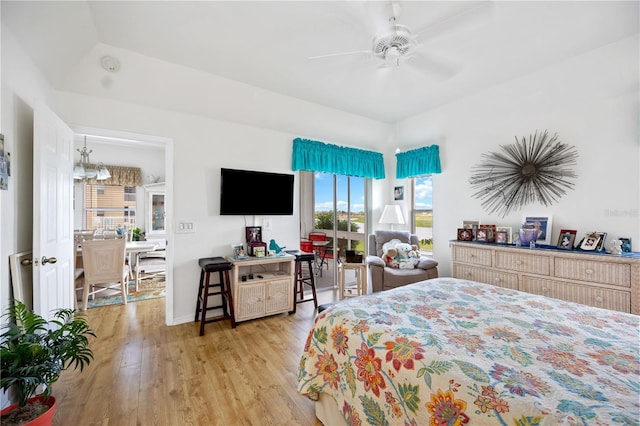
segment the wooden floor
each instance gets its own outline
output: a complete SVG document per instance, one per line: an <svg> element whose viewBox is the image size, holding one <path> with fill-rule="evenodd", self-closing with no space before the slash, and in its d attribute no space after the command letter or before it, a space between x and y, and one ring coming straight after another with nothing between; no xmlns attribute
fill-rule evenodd
<svg viewBox="0 0 640 426"><path fill-rule="evenodd" d="M302 350L316 312L312 302L297 304L297 314L275 316L240 323L232 330L228 320L205 325L205 336L199 337L199 324L191 323L171 327L165 326L164 299L154 299L134 303L96 308L87 310L90 324L98 336L91 343L95 359L83 372L65 371L53 388L58 403L53 426L88 425L116 426L137 425L322 425L315 417L313 403L297 393L297 371ZM318 292L320 304L334 301L337 293L333 290Z"/></svg>

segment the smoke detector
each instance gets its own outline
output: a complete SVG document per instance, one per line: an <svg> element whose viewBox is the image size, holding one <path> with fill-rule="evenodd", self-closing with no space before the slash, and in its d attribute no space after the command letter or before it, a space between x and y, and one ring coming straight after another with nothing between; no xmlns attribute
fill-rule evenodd
<svg viewBox="0 0 640 426"><path fill-rule="evenodd" d="M106 55L101 58L101 64L103 68L104 69L109 72L114 73L119 71L120 67L120 63L118 59L110 55Z"/></svg>

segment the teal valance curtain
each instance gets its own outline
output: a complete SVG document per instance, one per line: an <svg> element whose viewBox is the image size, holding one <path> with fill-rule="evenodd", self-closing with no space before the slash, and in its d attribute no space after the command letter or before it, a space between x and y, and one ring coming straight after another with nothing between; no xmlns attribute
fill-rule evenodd
<svg viewBox="0 0 640 426"><path fill-rule="evenodd" d="M396 178L398 179L422 176L430 174L434 174L441 173L441 166L439 154L439 145L430 146L396 154Z"/></svg>
<svg viewBox="0 0 640 426"><path fill-rule="evenodd" d="M293 140L292 171L300 170L315 171L368 178L385 179L383 154L376 152L353 148L334 145L306 139L297 138Z"/></svg>

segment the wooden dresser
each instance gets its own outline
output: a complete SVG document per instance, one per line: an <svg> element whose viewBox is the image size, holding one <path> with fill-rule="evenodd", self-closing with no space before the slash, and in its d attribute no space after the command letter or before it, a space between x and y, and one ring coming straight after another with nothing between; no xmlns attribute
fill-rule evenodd
<svg viewBox="0 0 640 426"><path fill-rule="evenodd" d="M534 249L497 244L451 241L450 246L452 250L452 273L453 277L486 283L596 307L627 312L640 315L640 256L636 253L629 255L592 254L584 252L547 249Z"/></svg>

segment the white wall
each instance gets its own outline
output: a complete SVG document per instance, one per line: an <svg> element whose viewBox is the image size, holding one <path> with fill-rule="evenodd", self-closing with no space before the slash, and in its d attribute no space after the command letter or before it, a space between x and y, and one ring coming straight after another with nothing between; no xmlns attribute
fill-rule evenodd
<svg viewBox="0 0 640 426"><path fill-rule="evenodd" d="M434 252L440 263L440 275L450 275L451 261L448 241L456 238L456 231L464 220L479 220L483 223L519 228L524 214L543 212L550 214L553 220L552 243L556 242L560 228L577 229L580 235L590 231L608 232L608 238L633 237L635 251L640 250L640 208L639 56L639 37L632 37L550 67L407 120L397 125L398 144L427 140L436 141L440 144L443 173L433 177L434 195ZM478 164L483 153L499 151L499 146L513 143L516 137L521 138L545 129L552 133L557 132L562 142L575 146L579 154L575 187L551 206L533 205L517 209L503 218L496 214L490 215L482 209L480 200L474 198L468 181L474 165Z"/></svg>

